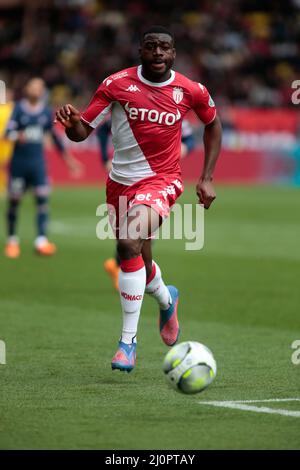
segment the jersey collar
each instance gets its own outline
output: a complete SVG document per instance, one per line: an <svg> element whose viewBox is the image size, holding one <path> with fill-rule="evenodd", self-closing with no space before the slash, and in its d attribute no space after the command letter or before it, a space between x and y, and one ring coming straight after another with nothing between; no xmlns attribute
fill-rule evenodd
<svg viewBox="0 0 300 470"><path fill-rule="evenodd" d="M162 87L170 84L174 81L175 77L175 71L173 70L171 70L171 74L170 78L166 81L158 83L159 82L154 82L150 81L143 77L142 72L142 65L139 65L137 68L137 74L140 81L148 85L155 87Z"/></svg>
<svg viewBox="0 0 300 470"><path fill-rule="evenodd" d="M37 115L41 113L45 107L45 103L42 101L41 101L35 106L34 107L30 105L28 101L26 99L22 99L20 102L20 105L23 110L27 113L31 115Z"/></svg>

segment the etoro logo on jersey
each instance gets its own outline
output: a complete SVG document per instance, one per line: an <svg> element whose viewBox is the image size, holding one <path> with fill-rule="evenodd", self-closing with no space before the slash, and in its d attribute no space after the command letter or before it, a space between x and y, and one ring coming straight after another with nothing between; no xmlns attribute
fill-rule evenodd
<svg viewBox="0 0 300 470"><path fill-rule="evenodd" d="M160 124L165 124L169 126L174 125L177 121L181 119L181 113L177 108L177 114L164 112L158 113L160 112L154 109L138 108L129 106L129 102L126 102L125 109L129 115L130 120L135 120L139 119L142 121L147 121Z"/></svg>

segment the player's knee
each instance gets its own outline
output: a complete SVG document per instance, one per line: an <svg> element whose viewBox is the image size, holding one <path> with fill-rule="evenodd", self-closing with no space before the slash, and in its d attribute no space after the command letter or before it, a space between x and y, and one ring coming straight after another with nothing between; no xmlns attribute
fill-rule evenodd
<svg viewBox="0 0 300 470"><path fill-rule="evenodd" d="M8 201L8 209L16 209L18 206L21 200L21 196L19 195L17 196L11 196Z"/></svg>
<svg viewBox="0 0 300 470"><path fill-rule="evenodd" d="M137 256L141 254L141 240L121 239L117 241L117 248L118 256L119 254L121 260L130 259Z"/></svg>
<svg viewBox="0 0 300 470"><path fill-rule="evenodd" d="M6 215L7 219L12 222L12 221L16 220L20 199L18 198L10 198L8 201Z"/></svg>
<svg viewBox="0 0 300 470"><path fill-rule="evenodd" d="M146 271L146 275L147 279L149 278L152 272L152 260L148 261L150 260L145 260L145 258L143 258L145 266Z"/></svg>
<svg viewBox="0 0 300 470"><path fill-rule="evenodd" d="M46 196L37 195L36 197L36 201L37 207L38 212L43 213L48 211L48 197Z"/></svg>

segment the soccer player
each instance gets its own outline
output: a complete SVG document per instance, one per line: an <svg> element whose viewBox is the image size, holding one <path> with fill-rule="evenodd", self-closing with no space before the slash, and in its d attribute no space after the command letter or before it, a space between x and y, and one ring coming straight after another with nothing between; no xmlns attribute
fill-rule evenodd
<svg viewBox="0 0 300 470"><path fill-rule="evenodd" d="M55 144L72 174L77 177L81 171L81 166L65 149L60 139L53 129L52 114L50 109L45 102L45 82L39 78L32 78L26 85L24 99L16 103L6 130L6 138L14 143L14 148L9 168L8 199L8 208L6 217L8 237L5 249L5 255L10 258L17 258L20 254L19 240L16 234L16 228L19 204L26 189L32 186L35 197L36 207L37 236L34 244L36 252L41 255L50 256L56 252L56 246L48 241L47 234L48 208L48 200L49 188L44 155L44 139L46 133L50 133Z"/></svg>
<svg viewBox="0 0 300 470"><path fill-rule="evenodd" d="M107 183L107 203L116 210L116 225L117 247L121 262L119 280L120 299L123 316L123 327L117 351L112 360L112 368L130 372L135 366L137 329L144 293L148 293L158 301L160 314L160 335L165 344L171 346L176 343L179 333L177 309L179 295L176 286L165 286L159 266L153 261L149 237L168 215L171 207L183 191L180 173L181 123L184 115L192 108L205 125L204 138L205 159L203 170L196 187L199 201L207 210L216 196L212 181L214 168L219 155L221 140L221 126L214 103L204 85L194 82L172 69L176 55L173 34L159 25L147 30L143 35L140 48L141 65L125 69L106 78L97 90L86 110L82 113L68 103L56 112L56 120L64 125L68 137L74 141L83 141L96 128L108 113L112 111L112 129L114 148L112 167ZM138 238L129 231L124 233L124 222L128 214L128 226L137 221L134 212L138 206L140 210L138 222L141 230ZM122 211L120 195L127 198L126 214Z"/></svg>
<svg viewBox="0 0 300 470"><path fill-rule="evenodd" d="M97 129L96 134L100 144L101 159L104 166L108 172L111 170L111 161L108 156L108 139L111 132L111 121L106 119ZM187 119L183 119L182 123L181 142L181 159L186 158L194 149L196 144L194 135L192 127ZM116 251L115 257L107 259L104 263L104 268L105 270L111 278L114 287L117 291L119 287L118 283L120 270L120 257Z"/></svg>

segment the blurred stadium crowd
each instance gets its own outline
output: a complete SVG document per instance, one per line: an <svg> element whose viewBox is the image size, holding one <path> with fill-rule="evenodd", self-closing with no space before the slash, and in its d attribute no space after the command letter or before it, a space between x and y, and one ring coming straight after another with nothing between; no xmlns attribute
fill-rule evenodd
<svg viewBox="0 0 300 470"><path fill-rule="evenodd" d="M126 67L134 65L138 62L138 42L141 31L152 24L162 24L171 28L175 35L177 52L176 69L193 79L200 80L207 85L219 105L252 106L291 106L291 82L300 76L300 0L184 0L153 0L149 1L135 0L0 0L0 78L19 94L29 75L41 75L51 91L51 100L55 104L71 99L79 106L87 101L101 80L111 73Z"/></svg>

